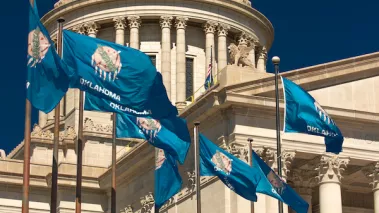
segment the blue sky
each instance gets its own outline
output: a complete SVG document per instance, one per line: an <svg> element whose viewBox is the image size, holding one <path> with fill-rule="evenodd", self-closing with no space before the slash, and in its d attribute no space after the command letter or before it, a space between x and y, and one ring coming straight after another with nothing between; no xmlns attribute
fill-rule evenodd
<svg viewBox="0 0 379 213"><path fill-rule="evenodd" d="M275 38L273 46L269 53L269 59L275 55L281 56L281 70L285 71L369 53L379 51L379 11L379 0L363 0L359 1L347 0L320 0L316 1L300 0L285 1L281 0L254 0L252 3L254 7L264 14L273 23L275 30ZM28 25L28 0L19 1L3 0L0 15L2 21L0 37L2 43L0 47L0 58L2 75L0 79L0 110L2 121L0 125L0 149L5 149L7 153L23 140L24 121L26 62L26 48ZM41 15L53 7L54 0L37 0ZM38 113L33 111L33 122L37 122ZM267 67L269 71L274 70L270 61Z"/></svg>

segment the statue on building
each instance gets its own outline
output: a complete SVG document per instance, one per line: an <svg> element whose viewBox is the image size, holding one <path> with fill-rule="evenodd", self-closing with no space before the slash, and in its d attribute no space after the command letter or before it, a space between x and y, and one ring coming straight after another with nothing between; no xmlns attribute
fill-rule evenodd
<svg viewBox="0 0 379 213"><path fill-rule="evenodd" d="M248 58L250 51L255 47L252 45L248 46L244 44L240 44L237 46L236 44L232 43L228 46L230 57L231 63L232 65L243 66L241 67L247 66L252 68L256 68L255 67L251 60L249 59Z"/></svg>

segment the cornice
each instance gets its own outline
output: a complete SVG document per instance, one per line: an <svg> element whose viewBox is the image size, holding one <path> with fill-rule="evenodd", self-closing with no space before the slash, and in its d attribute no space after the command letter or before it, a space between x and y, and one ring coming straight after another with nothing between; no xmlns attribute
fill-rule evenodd
<svg viewBox="0 0 379 213"><path fill-rule="evenodd" d="M319 89L332 86L368 78L372 77L379 76L379 52L373 53L341 60L304 68L281 73L281 76L288 78L308 91ZM275 85L275 78L273 74L272 76L242 83L234 85L228 86L224 89L238 93L247 93L254 95L274 97ZM278 85L282 88L280 80Z"/></svg>
<svg viewBox="0 0 379 213"><path fill-rule="evenodd" d="M254 32L254 30L242 25L238 20L220 19L220 15L211 13L197 9L197 11L188 11L188 8L184 7L180 7L180 2L176 1L169 1L164 4L162 8L157 8L156 1L150 0L144 1L140 3L146 5L146 7L138 7L134 8L130 11L126 9L140 4L139 2L130 2L122 0L103 0L99 1L89 0L83 0L79 1L73 1L50 11L41 19L44 24L48 26L53 26L58 18L79 10L97 5L103 5L106 3L117 5L116 10L105 16L106 11L101 12L97 11L96 13L86 15L81 18L76 18L82 22L93 21L97 21L104 22L106 19L111 21L114 17L122 15L138 15L142 17L156 17L158 18L163 15L183 15L187 16L191 19L204 20L204 21L211 20L224 22L238 28L240 25L242 28L237 30ZM218 6L224 8L224 10L231 10L250 19L249 21L254 21L263 31L263 35L266 41L265 45L268 50L271 46L274 38L274 30L272 24L265 16L255 9L230 0L192 0L192 2L199 2L199 5L203 4L208 4ZM176 8L175 9L167 8L171 6ZM69 28L74 27L69 24ZM182 0L184 4L186 0ZM150 7L154 4L154 8Z"/></svg>

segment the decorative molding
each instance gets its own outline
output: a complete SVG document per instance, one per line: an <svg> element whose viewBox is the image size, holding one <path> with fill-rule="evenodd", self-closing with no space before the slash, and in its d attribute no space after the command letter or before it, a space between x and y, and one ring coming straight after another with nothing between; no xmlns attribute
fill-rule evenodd
<svg viewBox="0 0 379 213"><path fill-rule="evenodd" d="M133 213L133 210L132 205L129 205L122 210L121 209L121 213Z"/></svg>
<svg viewBox="0 0 379 213"><path fill-rule="evenodd" d="M187 186L189 193L191 193L195 190L196 184L196 176L195 171L191 172L189 171L187 172L188 178Z"/></svg>
<svg viewBox="0 0 379 213"><path fill-rule="evenodd" d="M171 16L161 16L160 19L160 24L161 28L171 28L172 24L173 17Z"/></svg>
<svg viewBox="0 0 379 213"><path fill-rule="evenodd" d="M121 16L117 17L116 16L113 20L115 24L115 29L118 30L124 30L126 26L126 24L125 17Z"/></svg>
<svg viewBox="0 0 379 213"><path fill-rule="evenodd" d="M176 17L175 20L175 27L178 29L185 29L187 25L188 18L186 17Z"/></svg>
<svg viewBox="0 0 379 213"><path fill-rule="evenodd" d="M225 38L228 34L229 29L230 31L230 25L222 23L220 23L217 28L218 32L218 36L220 37L221 36L225 36Z"/></svg>
<svg viewBox="0 0 379 213"><path fill-rule="evenodd" d="M151 192L148 193L150 194L143 196L145 197L141 197L140 199L141 207L142 205L141 213L150 213L152 208L154 207L154 202L155 204L153 193Z"/></svg>
<svg viewBox="0 0 379 213"><path fill-rule="evenodd" d="M92 132L101 133L112 134L112 132L113 128L112 125L93 124L95 123L89 118L85 118L84 125L84 131L88 131Z"/></svg>
<svg viewBox="0 0 379 213"><path fill-rule="evenodd" d="M336 155L325 154L321 156L320 163L316 169L319 173L317 177L319 181L319 183L330 182L335 182L340 183L342 178L342 174L349 162L349 158L341 158L337 155Z"/></svg>
<svg viewBox="0 0 379 213"><path fill-rule="evenodd" d="M49 140L53 140L54 136L54 134L49 130L44 130L37 124L35 124L31 133L31 138L36 139Z"/></svg>
<svg viewBox="0 0 379 213"><path fill-rule="evenodd" d="M35 124L31 133L31 137L32 139L49 140L53 140L54 138L54 133L50 130L43 130L39 125ZM74 140L77 136L77 135L74 128L70 126L67 126L65 130L60 132L59 133L59 139L60 141L65 140Z"/></svg>
<svg viewBox="0 0 379 213"><path fill-rule="evenodd" d="M234 156L240 159L241 159L241 158L244 154L245 151L244 148L238 147L234 144L229 144L231 145L227 146L227 150L225 151L227 151Z"/></svg>
<svg viewBox="0 0 379 213"><path fill-rule="evenodd" d="M207 21L207 22L203 24L204 30L207 35L209 33L214 34L217 28L218 24L217 22L211 21Z"/></svg>
<svg viewBox="0 0 379 213"><path fill-rule="evenodd" d="M140 16L129 16L128 15L127 20L128 18L129 28L138 28L140 27L142 22L141 23L141 19Z"/></svg>

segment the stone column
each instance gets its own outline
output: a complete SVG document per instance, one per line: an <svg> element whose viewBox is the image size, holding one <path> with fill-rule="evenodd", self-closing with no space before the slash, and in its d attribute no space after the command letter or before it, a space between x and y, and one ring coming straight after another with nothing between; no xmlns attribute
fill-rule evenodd
<svg viewBox="0 0 379 213"><path fill-rule="evenodd" d="M126 26L125 17L124 17L120 16L122 17L117 17L112 20L115 22L115 43L119 44L124 46L125 44L125 35L124 31Z"/></svg>
<svg viewBox="0 0 379 213"><path fill-rule="evenodd" d="M267 55L267 51L265 47L260 47L258 51L258 57L257 66L257 70L260 72L266 72Z"/></svg>
<svg viewBox="0 0 379 213"><path fill-rule="evenodd" d="M227 42L226 38L227 38L228 31L230 28L230 26L226 24L219 24L218 29L218 72L220 71L227 66Z"/></svg>
<svg viewBox="0 0 379 213"><path fill-rule="evenodd" d="M212 71L213 74L213 68L215 64L214 62L215 54L215 47L214 34L216 30L217 26L217 23L212 21L207 21L203 26L204 28L206 41L205 42L206 59L205 68L205 76L207 76L207 72L209 64L211 59L211 54L212 56L212 63L213 64Z"/></svg>
<svg viewBox="0 0 379 213"><path fill-rule="evenodd" d="M135 49L139 49L139 28L141 25L141 20L139 16L130 16L126 19L128 19L130 31L130 47Z"/></svg>
<svg viewBox="0 0 379 213"><path fill-rule="evenodd" d="M160 23L162 31L161 37L162 41L161 46L161 70L163 81L165 87L167 92L167 96L171 99L171 29L173 17L171 16L161 16L160 19Z"/></svg>
<svg viewBox="0 0 379 213"><path fill-rule="evenodd" d="M321 158L320 163L317 169L318 172L319 188L320 213L342 213L341 184L342 175L341 174L347 166L349 162L349 158L341 158L335 155L324 154Z"/></svg>
<svg viewBox="0 0 379 213"><path fill-rule="evenodd" d="M95 22L88 22L87 24L86 22L87 32L88 36L91 37L96 38L98 30L101 27Z"/></svg>
<svg viewBox="0 0 379 213"><path fill-rule="evenodd" d="M256 68L256 55L255 50L257 42L253 39L252 38L249 42L250 47L252 48L250 52L249 53L248 58L251 62L252 63L254 68Z"/></svg>
<svg viewBox="0 0 379 213"><path fill-rule="evenodd" d="M175 21L175 25L177 30L176 35L177 36L176 41L176 96L176 105L179 110L185 108L186 104L186 52L185 29L187 25L186 24L188 18L184 17L176 17Z"/></svg>
<svg viewBox="0 0 379 213"><path fill-rule="evenodd" d="M368 166L368 167L362 169L362 170L370 181L370 185L374 186L373 187L374 203L374 213L379 213L379 162L376 163L376 164Z"/></svg>

